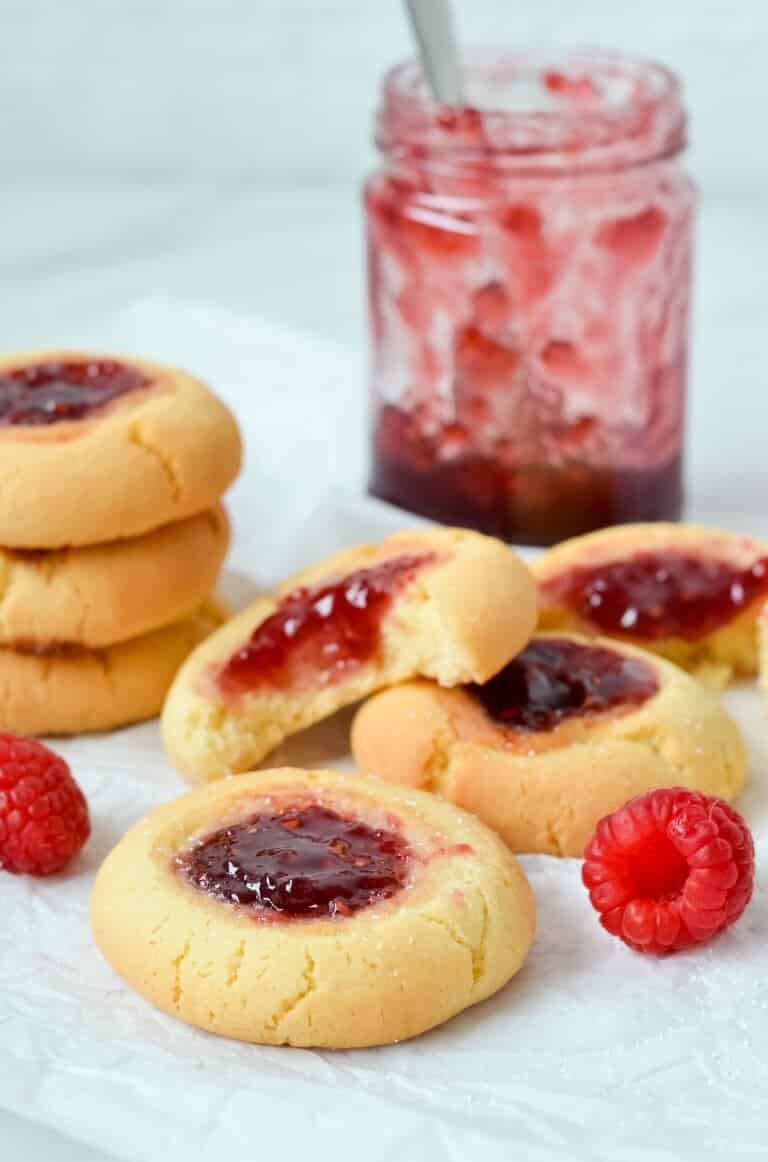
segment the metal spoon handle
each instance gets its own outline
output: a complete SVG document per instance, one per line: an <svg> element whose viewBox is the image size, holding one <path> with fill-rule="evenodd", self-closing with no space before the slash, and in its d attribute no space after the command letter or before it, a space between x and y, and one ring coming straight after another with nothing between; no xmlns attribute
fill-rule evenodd
<svg viewBox="0 0 768 1162"><path fill-rule="evenodd" d="M450 0L405 0L409 15L418 44L425 73L435 99L441 104L458 105L464 104L460 68L453 16Z"/></svg>

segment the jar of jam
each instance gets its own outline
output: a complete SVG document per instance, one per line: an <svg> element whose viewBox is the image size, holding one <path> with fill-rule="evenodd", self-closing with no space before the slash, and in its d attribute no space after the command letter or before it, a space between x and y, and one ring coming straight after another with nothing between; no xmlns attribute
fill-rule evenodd
<svg viewBox="0 0 768 1162"><path fill-rule="evenodd" d="M383 164L366 183L372 364L372 494L435 520L471 526L514 541L539 545L619 522L676 518L680 513L694 190L681 165L686 123L677 79L660 65L603 51L578 51L562 58L492 51L472 54L465 64L466 108L435 105L416 62L398 66L386 76L375 132Z"/></svg>

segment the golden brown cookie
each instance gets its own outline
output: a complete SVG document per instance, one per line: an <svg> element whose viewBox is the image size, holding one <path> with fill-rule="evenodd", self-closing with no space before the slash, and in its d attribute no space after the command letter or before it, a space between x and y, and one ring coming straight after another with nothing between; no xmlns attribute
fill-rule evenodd
<svg viewBox="0 0 768 1162"><path fill-rule="evenodd" d="M207 786L159 808L133 827L106 859L96 880L91 907L93 933L101 952L125 981L159 1009L207 1031L250 1042L336 1048L371 1046L414 1037L496 992L520 969L534 932L534 902L527 880L503 843L477 820L433 796L334 772L285 769L259 772Z"/></svg>
<svg viewBox="0 0 768 1162"><path fill-rule="evenodd" d="M138 535L213 507L238 473L241 451L239 432L231 414L204 384L182 371L137 358L78 352L42 351L8 354L0 358L0 544L16 548L52 548L99 543Z"/></svg>
<svg viewBox="0 0 768 1162"><path fill-rule="evenodd" d="M485 686L446 690L427 682L408 683L376 695L358 711L352 727L352 752L361 771L392 782L432 790L479 816L516 851L580 856L598 821L634 796L658 787L683 786L732 799L745 778L745 752L738 729L713 693L671 663L618 641L555 633L536 635L523 652Z"/></svg>
<svg viewBox="0 0 768 1162"><path fill-rule="evenodd" d="M222 506L136 537L100 545L48 551L0 549L0 645L31 648L76 645L98 648L136 637L195 613L215 586L229 543L229 525Z"/></svg>
<svg viewBox="0 0 768 1162"><path fill-rule="evenodd" d="M35 735L65 735L107 730L158 715L169 686L178 668L191 650L222 622L216 606L207 605L200 612L166 627L108 648L93 650L77 647L65 647L46 652L25 652L0 647L0 729Z"/></svg>
<svg viewBox="0 0 768 1162"><path fill-rule="evenodd" d="M275 594L257 601L231 621L191 656L174 683L163 712L163 737L171 761L194 780L207 780L250 769L287 737L380 688L422 674L448 685L491 677L526 643L535 623L535 588L526 566L501 542L469 531L442 529L393 535L379 545L357 546L327 559L286 582Z"/></svg>
<svg viewBox="0 0 768 1162"><path fill-rule="evenodd" d="M756 618L768 595L768 545L753 539L703 527L661 523L620 526L569 540L543 554L532 567L539 584L541 629L563 628L618 637L664 656L716 687L724 685L735 675L754 675L757 667Z"/></svg>

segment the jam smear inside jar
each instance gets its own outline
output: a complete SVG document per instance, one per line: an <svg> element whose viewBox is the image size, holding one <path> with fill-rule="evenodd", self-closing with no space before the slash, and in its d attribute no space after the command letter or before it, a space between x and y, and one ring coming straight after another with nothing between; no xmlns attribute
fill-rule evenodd
<svg viewBox="0 0 768 1162"><path fill-rule="evenodd" d="M93 360L65 360L26 366L0 373L0 426L43 426L65 421L80 420L119 397L147 386L150 380L140 369L107 359Z"/></svg>
<svg viewBox="0 0 768 1162"><path fill-rule="evenodd" d="M332 583L295 589L281 599L275 611L254 630L246 644L226 662L216 677L221 693L235 695L265 687L284 690L311 689L341 680L375 658L380 645L382 620L398 591L411 581L419 570L436 559L432 553L401 555L352 572Z"/></svg>
<svg viewBox="0 0 768 1162"><path fill-rule="evenodd" d="M195 887L221 900L249 907L263 916L294 918L347 916L393 896L407 885L412 859L410 847L397 831L372 827L320 804L305 804L272 813L263 812L213 833L175 859L176 869Z"/></svg>
<svg viewBox="0 0 768 1162"><path fill-rule="evenodd" d="M606 52L576 52L562 60L503 52L468 54L465 85L472 106L454 110L432 104L417 64L405 64L386 77L375 137L384 163L366 182L371 345L372 465L370 491L388 501L440 521L471 526L512 541L546 544L613 523L678 518L682 503L681 477L694 190L677 159L685 144L685 118L676 79L660 66Z"/></svg>
<svg viewBox="0 0 768 1162"><path fill-rule="evenodd" d="M658 680L652 667L641 659L628 657L606 648L578 643L566 639L549 638L532 641L522 653L486 684L467 688L495 721L517 730L540 731L552 729L565 719L604 712L622 706L640 706L658 691Z"/></svg>
<svg viewBox="0 0 768 1162"><path fill-rule="evenodd" d="M652 640L671 638L696 640L722 627L757 600L768 597L768 556L760 556L748 567L737 567L721 558L669 549L657 552L640 552L628 559L605 563L594 567L577 568L544 583L544 592L551 592L578 615L609 634Z"/></svg>

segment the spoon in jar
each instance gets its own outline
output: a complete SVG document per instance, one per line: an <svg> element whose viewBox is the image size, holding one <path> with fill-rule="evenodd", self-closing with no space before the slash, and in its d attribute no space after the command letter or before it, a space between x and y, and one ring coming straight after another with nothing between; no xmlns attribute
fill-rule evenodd
<svg viewBox="0 0 768 1162"><path fill-rule="evenodd" d="M435 99L440 104L456 106L464 104L459 58L452 11L450 0L406 0L406 6L418 46L424 72Z"/></svg>

